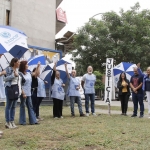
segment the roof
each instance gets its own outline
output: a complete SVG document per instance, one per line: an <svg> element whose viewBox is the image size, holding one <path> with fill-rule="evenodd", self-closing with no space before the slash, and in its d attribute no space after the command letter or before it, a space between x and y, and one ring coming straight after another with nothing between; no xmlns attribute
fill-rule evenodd
<svg viewBox="0 0 150 150"><path fill-rule="evenodd" d="M55 43L60 43L64 45L65 51L66 52L67 52L71 51L75 49L73 45L74 35L76 35L76 33L69 31L67 31L63 36L62 38L59 38L55 40L57 42Z"/></svg>

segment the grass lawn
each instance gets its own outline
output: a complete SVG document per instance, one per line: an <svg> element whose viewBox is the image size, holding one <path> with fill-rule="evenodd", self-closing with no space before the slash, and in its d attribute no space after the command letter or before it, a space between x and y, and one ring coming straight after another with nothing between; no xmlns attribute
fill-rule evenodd
<svg viewBox="0 0 150 150"><path fill-rule="evenodd" d="M17 125L20 127L17 129L5 129L4 126L5 121L4 118L4 107L0 107L0 117L1 119L0 130L3 130L4 134L2 139L0 139L0 150L24 150L22 149L31 150L150 150L150 119L145 118L141 119L137 118L131 118L130 116L112 115L111 116L104 114L100 115L96 117L91 116L89 117L79 117L78 110L76 110L76 117L74 118L70 117L70 107L64 107L63 112L64 119L56 119L56 120L52 118L52 106L41 106L40 111L41 116L45 119L38 125L29 125L23 126ZM17 108L16 117L16 124L18 121L18 116L19 108Z"/></svg>

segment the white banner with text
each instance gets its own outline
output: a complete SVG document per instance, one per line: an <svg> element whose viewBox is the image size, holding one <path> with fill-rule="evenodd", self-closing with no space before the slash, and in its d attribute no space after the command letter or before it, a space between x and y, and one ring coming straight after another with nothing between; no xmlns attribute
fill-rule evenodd
<svg viewBox="0 0 150 150"><path fill-rule="evenodd" d="M105 95L104 99L105 103L111 103L112 98L113 84L113 58L107 58L106 61L106 68L105 83Z"/></svg>

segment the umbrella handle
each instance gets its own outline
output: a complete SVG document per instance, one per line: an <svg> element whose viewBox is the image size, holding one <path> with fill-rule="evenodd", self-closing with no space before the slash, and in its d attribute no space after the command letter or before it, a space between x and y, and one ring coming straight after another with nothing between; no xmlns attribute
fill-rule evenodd
<svg viewBox="0 0 150 150"><path fill-rule="evenodd" d="M0 66L3 72L3 69L0 63Z"/></svg>
<svg viewBox="0 0 150 150"><path fill-rule="evenodd" d="M9 65L10 63L4 54L3 54L8 63Z"/></svg>

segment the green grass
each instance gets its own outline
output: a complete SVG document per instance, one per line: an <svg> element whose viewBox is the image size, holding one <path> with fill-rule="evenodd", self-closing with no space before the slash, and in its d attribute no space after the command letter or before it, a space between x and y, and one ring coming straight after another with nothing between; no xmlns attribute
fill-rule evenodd
<svg viewBox="0 0 150 150"><path fill-rule="evenodd" d="M17 129L5 129L4 126L5 121L4 120L4 107L0 107L0 116L2 124L0 124L0 130L3 130L4 134L3 138L0 141L0 150L61 150L150 150L150 120L146 118L141 119L137 118L132 118L128 116L127 117L119 115L111 115L111 116L104 114L100 115L96 117L91 116L89 117L79 117L78 110L76 110L76 117L74 118L70 117L70 107L64 107L63 112L64 119L56 119L56 120L52 118L52 106L42 106L40 109L40 114L44 119L40 125L29 125L23 126L17 125L20 127ZM17 108L16 117L16 122L18 125L19 108Z"/></svg>

